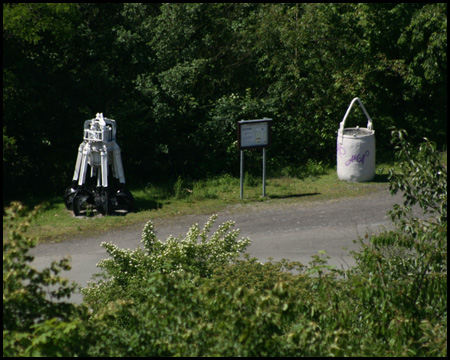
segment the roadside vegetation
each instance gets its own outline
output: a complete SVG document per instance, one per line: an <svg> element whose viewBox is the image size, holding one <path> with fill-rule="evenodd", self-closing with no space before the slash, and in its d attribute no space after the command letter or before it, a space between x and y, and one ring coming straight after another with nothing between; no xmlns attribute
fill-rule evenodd
<svg viewBox="0 0 450 360"><path fill-rule="evenodd" d="M389 169L389 186L392 193L399 191L404 194L404 203L392 209L391 214L396 230L357 240L361 245L361 251L353 253L357 265L348 270L337 270L327 265L326 252L318 253L307 265L287 260L262 263L256 258L240 257L251 242L248 238L241 238L231 222L225 222L210 236L214 216L202 227L195 223L182 238L157 239L153 222L149 220L142 231L142 248L131 250L103 243L111 258L98 263L103 273L84 290L84 304L76 305L63 301L74 291L74 286L59 278L61 271L68 269L67 260L53 263L39 273L29 265L33 258L27 254L29 248L36 245L36 240L26 235L26 229L38 209L26 214L21 204L16 203L6 211L7 236L3 243L3 356L296 356L447 356L447 169L433 144L427 141L415 150L407 141L404 131L394 133L398 163L397 170ZM415 203L432 216L425 221L414 218L410 210Z"/></svg>

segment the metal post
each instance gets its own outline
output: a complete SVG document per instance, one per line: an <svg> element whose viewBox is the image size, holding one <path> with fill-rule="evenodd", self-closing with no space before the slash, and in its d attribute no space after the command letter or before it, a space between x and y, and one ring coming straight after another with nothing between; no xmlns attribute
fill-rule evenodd
<svg viewBox="0 0 450 360"><path fill-rule="evenodd" d="M263 180L262 178L263 184L263 189L262 196L265 197L266 195L266 150L267 149L263 148L263 175L262 173Z"/></svg>
<svg viewBox="0 0 450 360"><path fill-rule="evenodd" d="M240 198L242 201L243 197L243 193L244 177L244 153L242 149L240 152Z"/></svg>

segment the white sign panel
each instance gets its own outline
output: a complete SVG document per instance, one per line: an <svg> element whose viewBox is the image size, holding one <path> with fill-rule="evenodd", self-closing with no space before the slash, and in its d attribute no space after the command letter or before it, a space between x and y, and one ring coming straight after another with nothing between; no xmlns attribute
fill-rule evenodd
<svg viewBox="0 0 450 360"><path fill-rule="evenodd" d="M271 119L263 119L261 120L256 120L242 121L238 122L238 144L240 149L250 148L267 147L270 145L271 136L270 131L270 123Z"/></svg>

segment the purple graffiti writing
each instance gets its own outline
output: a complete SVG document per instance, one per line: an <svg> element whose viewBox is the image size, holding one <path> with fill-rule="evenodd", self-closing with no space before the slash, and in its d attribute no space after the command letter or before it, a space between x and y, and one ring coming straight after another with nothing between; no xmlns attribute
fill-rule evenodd
<svg viewBox="0 0 450 360"><path fill-rule="evenodd" d="M354 162L356 161L357 163L364 164L365 157L368 157L370 153L368 150L363 154L364 155L358 154L352 155L352 156L349 160L345 162L345 165L348 166Z"/></svg>
<svg viewBox="0 0 450 360"><path fill-rule="evenodd" d="M338 156L344 156L346 153L346 151L344 147L340 144L338 144L337 148L337 152Z"/></svg>

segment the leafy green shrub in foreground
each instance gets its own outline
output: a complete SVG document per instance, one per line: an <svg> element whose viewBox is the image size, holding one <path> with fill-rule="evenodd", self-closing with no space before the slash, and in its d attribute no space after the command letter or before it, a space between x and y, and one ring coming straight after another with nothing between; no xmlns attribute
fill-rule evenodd
<svg viewBox="0 0 450 360"><path fill-rule="evenodd" d="M28 254L28 250L36 245L36 240L25 236L25 232L32 218L37 214L38 208L24 216L24 206L19 203L13 203L11 207L7 209L5 221L7 225L7 236L3 240L3 329L12 331L28 329L34 323L57 317L63 319L67 318L73 310L72 306L67 303L54 301L70 296L75 289L75 285L69 285L67 280L60 278L59 272L70 269L67 258L57 262L53 262L50 267L39 271L30 265L34 258ZM49 290L49 286L60 285L55 290Z"/></svg>
<svg viewBox="0 0 450 360"><path fill-rule="evenodd" d="M435 356L446 356L447 348L447 172L434 145L427 140L416 150L406 141L406 131L394 131L393 136L398 162L399 170L390 170L390 189L393 194L400 190L404 195L404 205L397 205L389 212L398 229L371 238L369 243L362 243L362 251L354 254L358 266L347 273L357 299L355 311L360 314L361 322L355 326L370 332L374 339L379 339L389 351L386 355ZM433 214L429 219L421 219L413 215L412 208L417 203L425 214Z"/></svg>
<svg viewBox="0 0 450 360"><path fill-rule="evenodd" d="M23 205L15 202L7 209L3 220L6 225L6 235L3 239L3 356L70 356L77 353L74 346L79 338L80 321L78 319L75 305L60 300L69 297L75 290L75 286L59 276L61 271L70 269L69 260L65 258L58 262L52 262L50 266L40 271L36 270L31 264L34 258L28 254L29 249L36 245L36 240L26 236L25 233L33 217L37 214L39 206L27 215Z"/></svg>
<svg viewBox="0 0 450 360"><path fill-rule="evenodd" d="M208 234L218 215L212 215L201 231L198 224L194 224L189 230L184 238L175 238L171 236L165 241L158 240L153 224L150 220L144 227L142 235L142 242L144 249L139 248L135 250L125 249L120 249L112 243L102 243L111 257L100 262L97 266L104 269L103 276L104 280L85 289L85 299L92 307L94 303L106 305L109 301L119 298L127 300L131 296L141 296L130 292L129 284L135 279L145 281L153 272L168 273L174 275L185 272L203 278L210 276L215 269L236 259L250 244L250 238L243 238L238 241L239 229L233 230L234 222L229 220L223 224L208 238Z"/></svg>

